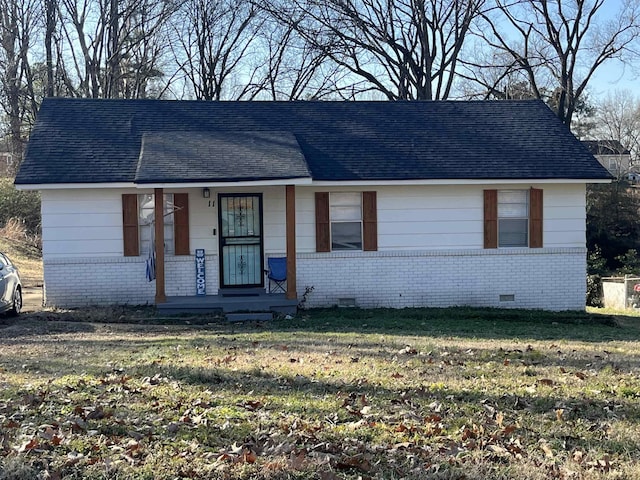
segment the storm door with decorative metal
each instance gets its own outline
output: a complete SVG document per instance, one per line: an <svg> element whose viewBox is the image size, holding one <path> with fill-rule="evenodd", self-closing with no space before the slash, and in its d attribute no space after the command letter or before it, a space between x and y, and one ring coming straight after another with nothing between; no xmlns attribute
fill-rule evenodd
<svg viewBox="0 0 640 480"><path fill-rule="evenodd" d="M263 286L262 206L261 202L262 198L261 194L241 195L221 194L219 200L220 252L221 287Z"/></svg>

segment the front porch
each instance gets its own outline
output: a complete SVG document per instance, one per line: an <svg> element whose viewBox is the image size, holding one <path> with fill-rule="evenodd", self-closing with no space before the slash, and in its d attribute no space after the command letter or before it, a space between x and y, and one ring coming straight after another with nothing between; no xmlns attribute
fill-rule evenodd
<svg viewBox="0 0 640 480"><path fill-rule="evenodd" d="M221 312L225 313L242 312L272 312L280 314L296 314L298 302L296 288L297 267L296 258L295 186L288 184L272 187L270 202L274 197L284 200L284 219L281 215L282 210L270 208L268 212L278 212L269 219L269 230L265 235L263 225L263 198L265 186L261 191L236 189L231 194L227 188L217 192L207 204L217 209L217 222L210 223L206 230L200 225L195 237L198 241L196 252L196 291L211 293L220 288L217 295L194 295L195 291L184 287L185 272L166 271L167 265L164 249L165 240L164 207L160 200L165 195L162 188L154 189L155 304L159 312L168 314ZM266 293L265 262L273 256L286 258L286 279L283 293L277 294ZM180 223L177 214L174 221L175 238L182 237L186 252L191 253L195 249L188 246L192 236L188 228L193 219L189 220L189 205L186 200L179 207L185 220ZM264 248L265 238L277 238L284 226L285 239L270 250ZM204 263L204 251L213 252L215 266L209 267L211 259ZM198 255L203 255L202 273L199 269ZM206 231L214 233L209 241L202 233ZM168 257L170 266L180 255ZM205 188L204 198L211 198L209 188ZM280 189L281 198L272 194ZM197 197L190 193L192 204ZM204 289L200 291L200 280Z"/></svg>
<svg viewBox="0 0 640 480"><path fill-rule="evenodd" d="M157 311L164 314L201 313L213 313L217 312L225 314L242 313L259 313L288 315L293 315L297 312L298 299L287 299L285 293L266 293L264 289L254 288L256 289L221 289L218 295L200 296L167 296L165 302L156 304ZM267 318L254 318L258 320Z"/></svg>

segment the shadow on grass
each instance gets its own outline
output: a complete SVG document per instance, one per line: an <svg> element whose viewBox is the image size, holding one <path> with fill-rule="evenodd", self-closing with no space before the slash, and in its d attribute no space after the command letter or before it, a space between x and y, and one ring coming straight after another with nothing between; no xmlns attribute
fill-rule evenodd
<svg viewBox="0 0 640 480"><path fill-rule="evenodd" d="M614 397L596 399L583 396L562 395L563 390L560 386L530 393L506 392L500 396L478 389L460 389L442 385L431 389L428 376L424 376L424 386L405 386L400 382L394 387L386 387L373 383L350 383L340 379L319 379L299 374L277 375L262 370L234 371L225 368L164 365L148 363L132 366L125 374L147 386L133 388L126 393L128 401L117 406L118 418L134 418L136 414L128 411L130 403L153 403L155 389L171 382L199 387L216 393L210 399L205 398L211 407L224 407L226 413L201 427L184 424L178 434L181 440L196 440L203 445L219 448L239 440L249 442L261 420L255 416L257 411L276 414L278 424L285 424L285 413L293 425L296 418L303 418L306 423L350 426L363 416L347 408L350 398L357 408L359 398L366 398L371 413L367 416L369 422L381 421L389 426L400 425L404 428L416 422L419 426L433 416L435 408L445 431L440 438L422 439L427 444L444 441L446 435L461 435L473 425L488 426L475 433L488 439L498 428L494 420L496 412L503 414L505 424L518 425L514 435L526 439L535 447L541 438L566 451L577 449L588 451L596 444L607 453L629 454L640 450L640 442L637 438L625 437L624 441L608 436L606 425L621 418L639 418L640 407L635 399ZM76 384L69 390L86 394L87 405L91 406L101 391L111 389L110 384ZM88 420L87 428L113 435L111 420ZM192 402L177 396L171 417L179 417L190 408ZM316 444L325 439L320 427L317 436L306 438ZM559 406L566 412L562 422L555 420ZM143 378L155 378L156 384L145 383ZM128 429L120 425L119 429L123 435ZM420 373L414 379L420 384ZM260 400L260 406L254 407L256 400Z"/></svg>
<svg viewBox="0 0 640 480"><path fill-rule="evenodd" d="M221 333L244 333L252 331L376 334L425 337L455 337L477 339L560 340L578 340L588 342L603 342L615 340L632 341L640 339L640 321L622 324L612 315L594 314L580 311L553 312L534 310L455 307L449 308L363 309L316 309L301 311L292 319L279 318L272 321L262 322L251 321L230 323L216 314L192 315L161 317L157 315L154 307L121 307L97 308L27 314L16 320L0 321L0 329L11 336L40 334L39 330L6 329L23 321L34 320L54 324L61 322L100 323L118 326L121 331L160 331L164 327L175 332L181 328L192 331L217 329ZM90 332L92 326L78 327ZM75 327L68 327L71 334ZM51 325L52 332L57 329Z"/></svg>
<svg viewBox="0 0 640 480"><path fill-rule="evenodd" d="M518 339L547 340L560 339L599 342L611 340L640 340L640 323L636 326L622 326L614 316L594 314L580 311L554 312L531 310L511 310L503 309L455 307L451 308L374 309L319 309L302 312L294 320L276 320L268 328L275 331L300 330L304 331L345 333L354 332L409 336L449 337L497 339Z"/></svg>

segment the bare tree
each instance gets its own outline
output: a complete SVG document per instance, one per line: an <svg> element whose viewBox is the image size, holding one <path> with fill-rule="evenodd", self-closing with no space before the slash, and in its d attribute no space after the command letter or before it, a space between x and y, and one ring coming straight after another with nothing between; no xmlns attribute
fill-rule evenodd
<svg viewBox="0 0 640 480"><path fill-rule="evenodd" d="M597 103L595 118L596 124L596 134L599 138L609 140L617 140L626 148L630 149L632 156L632 163L636 164L640 163L640 97L635 96L633 93L627 90L618 90L609 94Z"/></svg>
<svg viewBox="0 0 640 480"><path fill-rule="evenodd" d="M28 135L29 119L34 117L38 102L37 102L34 83L34 76L29 56L29 50L32 45L37 28L37 20L39 16L39 4L37 0L0 0L0 103L7 119L8 129L8 144L10 152L15 160L13 167L17 168L21 160L25 142Z"/></svg>
<svg viewBox="0 0 640 480"><path fill-rule="evenodd" d="M162 75L159 64L164 42L160 40L167 26L167 22L175 9L175 2L165 0L158 2L151 0L60 0L59 14L64 36L64 44L58 48L63 53L59 60L65 63L64 68L65 82L74 96L114 98L136 98L146 96L148 83Z"/></svg>
<svg viewBox="0 0 640 480"><path fill-rule="evenodd" d="M466 65L470 68L492 68L501 67L502 73L496 77L494 83L486 82L482 85L490 95L500 90L499 85L508 77L515 74L526 81L534 97L544 99L552 106L563 123L570 125L594 73L610 59L629 60L634 53L632 49L640 36L640 3L636 0L623 0L620 11L609 21L599 21L606 0L518 0L511 2L503 0L495 0L495 9L482 15L486 22L478 33L488 46L505 55L494 57L503 60L498 64L492 63L470 62Z"/></svg>
<svg viewBox="0 0 640 480"><path fill-rule="evenodd" d="M353 86L346 78L350 75L329 58L326 52L305 41L292 26L283 24L271 16L267 16L261 25L257 38L257 48L251 66L253 83L247 85L246 99L291 100L337 98L342 98L350 93L344 90Z"/></svg>
<svg viewBox="0 0 640 480"><path fill-rule="evenodd" d="M261 21L257 15L257 8L248 1L238 0L186 0L179 11L184 20L176 27L176 37L173 52L178 67L196 98L203 100L220 100L224 98L242 98L247 92L248 86L253 83L252 77L255 72L247 66L247 57L255 55L257 30Z"/></svg>
<svg viewBox="0 0 640 480"><path fill-rule="evenodd" d="M287 2L268 0L263 3L265 8L283 23L295 29L311 46L321 51L337 65L351 73L354 77L365 81L371 89L381 92L389 100L406 99L445 99L450 96L456 75L457 65L462 48L472 23L479 15L485 0L294 0Z"/></svg>

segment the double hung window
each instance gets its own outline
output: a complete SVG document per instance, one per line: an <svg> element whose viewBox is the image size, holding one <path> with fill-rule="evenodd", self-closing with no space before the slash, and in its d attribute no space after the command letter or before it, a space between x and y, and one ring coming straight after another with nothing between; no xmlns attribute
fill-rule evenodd
<svg viewBox="0 0 640 480"><path fill-rule="evenodd" d="M362 250L362 194L358 192L354 193L331 193L329 197L331 232L331 250Z"/></svg>
<svg viewBox="0 0 640 480"><path fill-rule="evenodd" d="M140 250L140 255L147 255L151 246L154 224L154 215L155 205L154 194L138 194L138 220L139 228ZM165 253L173 255L175 251L174 228L174 194L164 194L163 198L164 220L164 239Z"/></svg>
<svg viewBox="0 0 640 480"><path fill-rule="evenodd" d="M525 247L529 246L529 190L498 190L498 247Z"/></svg>

